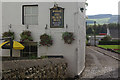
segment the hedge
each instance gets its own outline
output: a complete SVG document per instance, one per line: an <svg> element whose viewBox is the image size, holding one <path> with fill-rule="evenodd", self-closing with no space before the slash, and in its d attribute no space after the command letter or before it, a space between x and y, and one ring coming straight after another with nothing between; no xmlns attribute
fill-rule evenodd
<svg viewBox="0 0 120 80"><path fill-rule="evenodd" d="M120 40L114 40L112 41L99 41L99 45L120 45Z"/></svg>

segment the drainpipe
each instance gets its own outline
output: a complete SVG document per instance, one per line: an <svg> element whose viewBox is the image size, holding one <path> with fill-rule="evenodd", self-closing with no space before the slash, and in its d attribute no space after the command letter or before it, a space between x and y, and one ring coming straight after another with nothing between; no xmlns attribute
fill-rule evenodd
<svg viewBox="0 0 120 80"><path fill-rule="evenodd" d="M96 21L94 21L94 46L96 46Z"/></svg>

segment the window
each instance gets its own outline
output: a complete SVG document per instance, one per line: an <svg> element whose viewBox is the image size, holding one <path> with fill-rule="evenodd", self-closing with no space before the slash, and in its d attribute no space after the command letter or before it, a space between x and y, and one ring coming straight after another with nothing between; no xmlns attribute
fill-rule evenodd
<svg viewBox="0 0 120 80"><path fill-rule="evenodd" d="M38 25L38 5L23 5L23 9L22 12L23 10L22 19L22 24L25 25Z"/></svg>
<svg viewBox="0 0 120 80"><path fill-rule="evenodd" d="M34 57L32 56L37 57L37 43L33 42L34 43L28 43L30 42L26 43L28 42L24 43L25 48L22 50L21 50L20 54L21 52L21 57Z"/></svg>

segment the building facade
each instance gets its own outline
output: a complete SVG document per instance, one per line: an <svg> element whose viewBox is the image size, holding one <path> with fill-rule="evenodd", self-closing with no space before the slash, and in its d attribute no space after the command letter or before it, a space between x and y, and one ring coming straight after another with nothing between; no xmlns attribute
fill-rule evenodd
<svg viewBox="0 0 120 80"><path fill-rule="evenodd" d="M94 36L88 36L89 38L88 43L92 46L94 46L99 44L99 41L102 41L100 40L106 36L107 35L98 35Z"/></svg>
<svg viewBox="0 0 120 80"><path fill-rule="evenodd" d="M28 56L32 54L34 54L38 57L49 55L50 56L60 56L62 55L68 63L69 67L69 68L73 74L74 75L78 75L81 73L85 66L85 43L86 39L85 18L85 2L38 2L29 2L29 0L26 2L2 2L2 24L0 28L2 29L1 34L5 32L10 30L10 31L14 32L15 36L14 40L16 41L20 41L20 35L24 30L28 30L31 31L31 34L33 38L33 42L30 42L24 47L29 48L27 51L15 50L13 50L13 57L19 57ZM49 47L39 46L40 36L41 35L45 33L51 35L53 40L53 45ZM75 39L72 44L65 44L63 40L62 41L62 36L63 32L71 32L74 34L75 38ZM51 18L54 18L54 13L51 13L52 9L57 6L58 8L61 12L59 18L60 16L60 23L54 23L53 25L54 20ZM5 49L1 49L2 53L2 56L9 56L9 50Z"/></svg>

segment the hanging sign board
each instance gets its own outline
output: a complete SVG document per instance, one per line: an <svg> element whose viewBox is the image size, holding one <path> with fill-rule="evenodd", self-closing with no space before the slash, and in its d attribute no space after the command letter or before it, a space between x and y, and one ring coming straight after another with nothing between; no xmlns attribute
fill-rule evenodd
<svg viewBox="0 0 120 80"><path fill-rule="evenodd" d="M59 6L54 6L54 7L50 9L50 28L63 28L64 26L64 8L58 7Z"/></svg>

